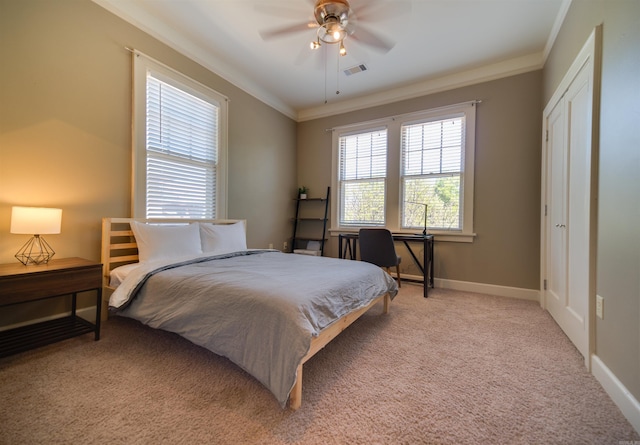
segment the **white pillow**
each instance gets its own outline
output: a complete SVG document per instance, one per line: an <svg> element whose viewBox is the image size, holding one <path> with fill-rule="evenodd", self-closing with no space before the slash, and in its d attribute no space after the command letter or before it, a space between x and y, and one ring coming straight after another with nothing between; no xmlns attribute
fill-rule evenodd
<svg viewBox="0 0 640 445"><path fill-rule="evenodd" d="M120 285L131 271L140 266L140 263L132 263L121 266L117 267L110 272L110 286L115 288Z"/></svg>
<svg viewBox="0 0 640 445"><path fill-rule="evenodd" d="M247 250L245 223L241 221L236 223L224 225L222 224L200 223L200 235L202 243L202 249L203 253L210 253L215 255L245 250Z"/></svg>
<svg viewBox="0 0 640 445"><path fill-rule="evenodd" d="M139 262L151 261L161 259L167 259L179 256L192 254L197 255L202 253L199 228L198 224L172 225L166 225L148 224L132 221L131 226L138 246Z"/></svg>

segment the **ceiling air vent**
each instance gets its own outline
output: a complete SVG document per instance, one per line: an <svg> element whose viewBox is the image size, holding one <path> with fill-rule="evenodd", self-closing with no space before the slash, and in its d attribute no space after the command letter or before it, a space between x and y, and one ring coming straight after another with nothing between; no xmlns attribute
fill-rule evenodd
<svg viewBox="0 0 640 445"><path fill-rule="evenodd" d="M344 70L344 72L346 76L350 76L357 73L362 72L367 70L367 67L363 64L361 64Z"/></svg>

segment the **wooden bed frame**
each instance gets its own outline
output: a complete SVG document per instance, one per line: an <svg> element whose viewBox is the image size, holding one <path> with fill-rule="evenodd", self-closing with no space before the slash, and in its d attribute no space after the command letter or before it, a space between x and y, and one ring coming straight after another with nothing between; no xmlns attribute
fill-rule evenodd
<svg viewBox="0 0 640 445"><path fill-rule="evenodd" d="M115 267L137 262L139 260L136 241L130 226L131 221L165 224L182 224L194 222L201 222L219 224L232 224L242 220L198 220L176 219L150 220L139 218L103 218L102 225L102 246L101 255L103 267L103 298L107 303L102 305L104 309L108 306L108 300L114 289L110 284L110 273ZM318 336L312 338L310 349L299 365L297 371L296 381L289 397L289 407L294 410L298 409L301 405L302 393L302 370L305 363L368 310L379 302L383 301L383 314L388 313L391 298L388 293L378 297L366 306L347 314L320 332Z"/></svg>

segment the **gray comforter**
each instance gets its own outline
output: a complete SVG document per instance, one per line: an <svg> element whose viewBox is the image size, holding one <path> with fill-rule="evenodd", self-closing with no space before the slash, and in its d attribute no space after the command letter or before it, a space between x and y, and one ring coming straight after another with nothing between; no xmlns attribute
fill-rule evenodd
<svg viewBox="0 0 640 445"><path fill-rule="evenodd" d="M194 258L178 262L143 266L130 274L116 290L110 300L110 310L138 320L152 327L174 332L203 347L228 358L252 375L273 393L281 405L285 406L296 379L297 368L308 351L312 337L344 315L365 305L377 297L389 292L392 297L398 292L395 281L379 267L364 262L322 257L286 254L277 251L249 250L228 255Z"/></svg>

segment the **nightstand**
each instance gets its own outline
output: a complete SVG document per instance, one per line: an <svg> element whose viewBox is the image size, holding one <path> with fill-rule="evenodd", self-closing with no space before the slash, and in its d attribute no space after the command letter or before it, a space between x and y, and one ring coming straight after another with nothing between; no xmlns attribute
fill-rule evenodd
<svg viewBox="0 0 640 445"><path fill-rule="evenodd" d="M19 263L11 264L0 264L0 307L68 295L72 296L71 315L8 330L0 332L0 357L3 357L94 331L95 341L100 339L100 318L102 286L102 264L80 258L51 259L47 264L25 266ZM96 291L96 320L94 324L76 315L77 292Z"/></svg>

